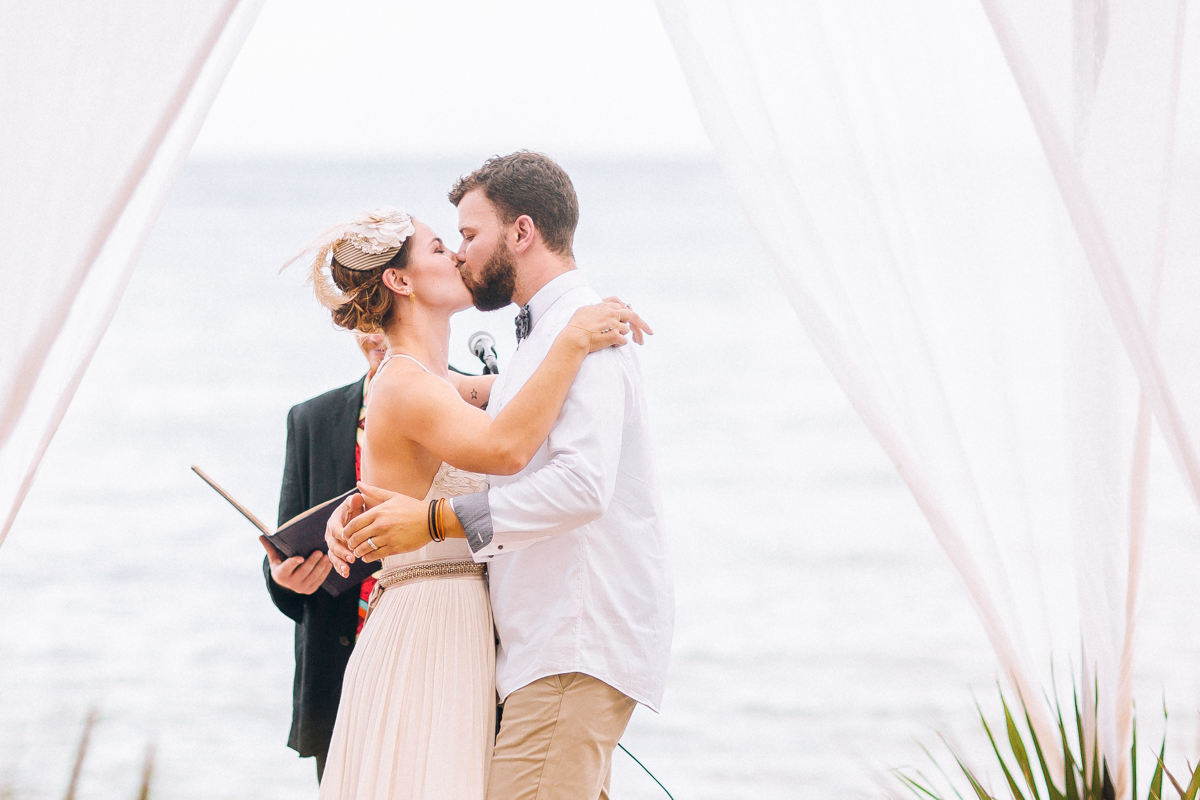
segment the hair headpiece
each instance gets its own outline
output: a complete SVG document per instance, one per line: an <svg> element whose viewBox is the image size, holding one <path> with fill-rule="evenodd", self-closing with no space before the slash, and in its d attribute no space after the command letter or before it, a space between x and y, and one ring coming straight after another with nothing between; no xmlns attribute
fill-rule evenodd
<svg viewBox="0 0 1200 800"><path fill-rule="evenodd" d="M314 253L313 272L324 268L331 253L340 265L352 270L364 271L374 269L388 262L415 231L411 215L390 207L383 207L362 214L354 220L331 227L307 244L281 267L281 271L308 253Z"/></svg>
<svg viewBox="0 0 1200 800"><path fill-rule="evenodd" d="M354 220L331 227L307 244L280 268L280 272L309 253L315 254L309 270L309 281L319 302L333 311L355 302L365 285L344 293L326 273L332 255L340 265L355 271L369 271L387 264L400 250L407 239L416 232L410 215L387 206L361 214Z"/></svg>

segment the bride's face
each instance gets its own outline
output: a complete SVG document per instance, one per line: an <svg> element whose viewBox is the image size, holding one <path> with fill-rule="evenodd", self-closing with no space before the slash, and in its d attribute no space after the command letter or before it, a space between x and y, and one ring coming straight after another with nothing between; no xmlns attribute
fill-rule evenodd
<svg viewBox="0 0 1200 800"><path fill-rule="evenodd" d="M419 221L414 221L415 232L408 265L401 273L407 280L408 285L417 298L417 303L436 308L448 308L452 313L472 306L472 296L463 282L459 269L459 263L454 251L447 247L429 226Z"/></svg>

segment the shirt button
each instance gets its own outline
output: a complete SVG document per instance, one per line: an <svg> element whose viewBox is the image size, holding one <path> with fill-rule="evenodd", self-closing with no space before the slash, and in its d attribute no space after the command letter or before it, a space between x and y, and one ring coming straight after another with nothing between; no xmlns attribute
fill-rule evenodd
<svg viewBox="0 0 1200 800"><path fill-rule="evenodd" d="M351 643L347 636L344 635L339 638L339 643L343 646L347 646Z"/></svg>
<svg viewBox="0 0 1200 800"><path fill-rule="evenodd" d="M503 545L498 545L497 548L498 550L502 550L503 549Z"/></svg>

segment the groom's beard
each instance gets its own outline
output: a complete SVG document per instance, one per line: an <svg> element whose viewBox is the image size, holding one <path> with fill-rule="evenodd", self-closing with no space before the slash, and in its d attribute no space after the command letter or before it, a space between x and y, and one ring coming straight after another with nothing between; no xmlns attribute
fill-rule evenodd
<svg viewBox="0 0 1200 800"><path fill-rule="evenodd" d="M492 254L482 267L477 281L470 278L464 270L462 274L464 282L472 295L475 307L483 312L502 308L510 304L515 290L516 261L506 242L502 242L497 245Z"/></svg>

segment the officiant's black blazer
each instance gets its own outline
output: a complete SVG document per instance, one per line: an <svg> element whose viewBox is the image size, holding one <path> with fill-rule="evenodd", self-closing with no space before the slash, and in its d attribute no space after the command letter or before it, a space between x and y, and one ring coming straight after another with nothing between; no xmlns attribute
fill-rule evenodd
<svg viewBox="0 0 1200 800"><path fill-rule="evenodd" d="M288 744L302 756L316 756L322 766L329 747L337 711L344 672L355 641L358 613L359 591L345 591L335 598L320 588L311 595L301 595L281 587L272 580L268 562L264 558L264 574L272 600L281 611L296 622L293 718ZM358 417L363 397L364 379L326 393L291 408L287 420L287 445L279 509L279 524L316 505L356 487L355 453Z"/></svg>

